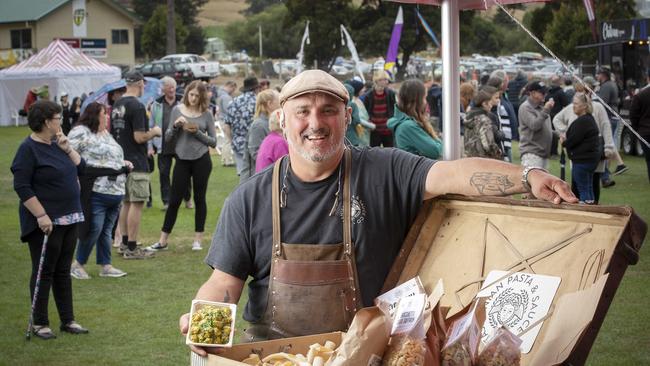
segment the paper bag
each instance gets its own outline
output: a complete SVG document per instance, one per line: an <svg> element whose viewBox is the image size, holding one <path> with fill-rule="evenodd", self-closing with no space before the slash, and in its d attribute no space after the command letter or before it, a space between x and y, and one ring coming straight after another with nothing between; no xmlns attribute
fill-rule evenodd
<svg viewBox="0 0 650 366"><path fill-rule="evenodd" d="M340 366L379 365L389 340L390 322L378 307L370 307L359 310L356 314L347 332L343 338L340 346L327 364L327 366Z"/></svg>

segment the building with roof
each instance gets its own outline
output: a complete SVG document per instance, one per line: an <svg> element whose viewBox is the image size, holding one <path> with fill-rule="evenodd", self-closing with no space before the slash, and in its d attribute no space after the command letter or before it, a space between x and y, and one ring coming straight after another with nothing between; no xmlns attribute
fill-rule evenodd
<svg viewBox="0 0 650 366"><path fill-rule="evenodd" d="M114 0L1 0L0 5L0 67L9 66L48 46L55 39L62 39L70 46L78 49L87 55L106 63L116 65L133 66L135 62L134 28L143 22L135 14Z"/></svg>

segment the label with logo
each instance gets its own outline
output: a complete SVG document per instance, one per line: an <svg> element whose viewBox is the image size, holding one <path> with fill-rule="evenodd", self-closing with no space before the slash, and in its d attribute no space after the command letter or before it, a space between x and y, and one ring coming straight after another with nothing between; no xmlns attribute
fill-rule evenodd
<svg viewBox="0 0 650 366"><path fill-rule="evenodd" d="M504 326L515 334L525 333L521 335L522 343L520 348L523 353L529 353L544 322L535 324L547 315L561 281L560 277L549 276L517 272L507 276L508 272L504 271L491 271L484 282L484 286L476 297L486 297L486 319L481 334L482 342L486 343L492 336L495 330L502 326Z"/></svg>

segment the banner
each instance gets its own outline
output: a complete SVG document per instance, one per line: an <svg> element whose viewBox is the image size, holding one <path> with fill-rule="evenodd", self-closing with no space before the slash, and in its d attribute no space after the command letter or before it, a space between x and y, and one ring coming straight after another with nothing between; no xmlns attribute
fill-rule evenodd
<svg viewBox="0 0 650 366"><path fill-rule="evenodd" d="M435 34L419 11L418 12L417 8L415 9L418 19L420 20L421 24L427 33L432 39L436 47L440 48L440 44Z"/></svg>
<svg viewBox="0 0 650 366"><path fill-rule="evenodd" d="M73 37L87 37L87 23L86 0L73 0L72 5L73 33Z"/></svg>
<svg viewBox="0 0 650 366"><path fill-rule="evenodd" d="M393 69L395 68L399 47L399 42L401 37L401 33L403 24L403 15L402 8L400 5L398 12L394 25L385 62L384 69L393 75Z"/></svg>
<svg viewBox="0 0 650 366"><path fill-rule="evenodd" d="M586 10L594 42L598 42L598 34L596 22L595 11L594 7L593 0L583 0L584 5Z"/></svg>
<svg viewBox="0 0 650 366"><path fill-rule="evenodd" d="M298 54L297 53L298 63L296 71L296 75L303 71L304 48L305 43L308 44L310 43L309 34L309 21L307 21L304 33L302 38L300 50Z"/></svg>
<svg viewBox="0 0 650 366"><path fill-rule="evenodd" d="M361 69L360 60L357 52L356 47L350 35L347 31L345 27L341 24L340 26L342 35L342 41L345 37L345 43L347 43L348 48L355 63L355 66L359 75L365 84L365 78Z"/></svg>

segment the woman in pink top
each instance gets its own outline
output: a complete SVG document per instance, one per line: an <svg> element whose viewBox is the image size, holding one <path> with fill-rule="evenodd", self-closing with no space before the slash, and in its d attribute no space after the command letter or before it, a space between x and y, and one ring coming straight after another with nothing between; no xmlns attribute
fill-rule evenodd
<svg viewBox="0 0 650 366"><path fill-rule="evenodd" d="M255 173L259 172L268 166L273 164L275 161L283 156L288 154L288 146L283 134L279 119L281 109L277 109L269 115L269 127L270 133L265 137L260 146L257 155Z"/></svg>

